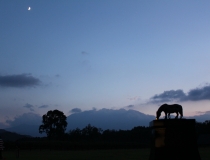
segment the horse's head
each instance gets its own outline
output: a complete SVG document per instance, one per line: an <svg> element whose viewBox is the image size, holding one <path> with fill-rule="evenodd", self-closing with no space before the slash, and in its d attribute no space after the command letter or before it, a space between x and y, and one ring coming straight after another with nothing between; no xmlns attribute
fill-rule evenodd
<svg viewBox="0 0 210 160"><path fill-rule="evenodd" d="M161 112L158 112L157 110L156 115L156 120L158 120L161 115Z"/></svg>

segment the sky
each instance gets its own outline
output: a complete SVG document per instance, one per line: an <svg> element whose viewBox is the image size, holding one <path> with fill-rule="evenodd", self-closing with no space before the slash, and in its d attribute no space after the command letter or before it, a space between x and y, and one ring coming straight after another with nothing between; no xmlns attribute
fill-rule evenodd
<svg viewBox="0 0 210 160"><path fill-rule="evenodd" d="M209 113L210 109L210 69L209 65L210 49L210 20L210 1L184 0L165 0L156 1L148 0L64 0L60 1L24 0L19 1L13 0L0 0L0 114L0 122L5 124L19 116L29 113L42 115L51 110L57 109L63 111L66 116L74 112L94 109L99 110L103 108L112 109L132 109L147 114L154 115L159 106L164 103L180 103L184 109L184 115L189 116Z"/></svg>

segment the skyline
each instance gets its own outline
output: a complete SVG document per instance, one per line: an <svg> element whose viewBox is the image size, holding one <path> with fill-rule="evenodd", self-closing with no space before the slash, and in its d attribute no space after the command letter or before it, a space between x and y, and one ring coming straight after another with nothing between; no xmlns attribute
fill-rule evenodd
<svg viewBox="0 0 210 160"><path fill-rule="evenodd" d="M184 109L184 116L189 116L210 113L210 85L209 64L208 60L210 53L209 41L210 33L208 32L210 25L209 19L210 13L210 1L199 2L194 0L180 1L173 0L169 1L162 0L157 2L132 0L100 1L93 0L85 1L63 0L62 2L54 1L50 2L29 0L20 2L14 0L0 2L0 17L1 21L0 30L0 69L0 123L4 124L25 113L45 114L49 110L57 109L62 111L68 116L74 111L99 110L103 108L112 109L132 109L147 114L154 115L159 106L164 103L180 103Z"/></svg>

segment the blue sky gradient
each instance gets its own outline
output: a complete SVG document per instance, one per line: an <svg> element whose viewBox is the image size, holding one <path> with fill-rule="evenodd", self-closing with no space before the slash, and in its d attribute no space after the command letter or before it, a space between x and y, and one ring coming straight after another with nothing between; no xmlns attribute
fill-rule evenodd
<svg viewBox="0 0 210 160"><path fill-rule="evenodd" d="M183 1L171 0L152 1L126 0L107 0L103 1L93 0L65 0L59 1L23 0L19 1L13 0L7 1L0 1L0 69L0 99L1 105L0 122L5 122L25 113L31 112L43 115L49 110L58 109L68 115L72 109L89 110L93 108L99 109L103 108L114 109L124 108L137 110L144 113L154 115L160 103L179 103L183 105L186 115L194 115L198 113L209 111L210 89L209 59L210 53L210 34L209 30L210 26L210 1L187 0ZM191 90L196 91L194 96L199 98L182 100L174 98L177 90L181 90L186 97ZM171 93L171 97L165 98L163 93ZM154 95L159 96L159 101L154 101ZM172 90L176 92L164 92ZM31 11L27 10L30 5Z"/></svg>

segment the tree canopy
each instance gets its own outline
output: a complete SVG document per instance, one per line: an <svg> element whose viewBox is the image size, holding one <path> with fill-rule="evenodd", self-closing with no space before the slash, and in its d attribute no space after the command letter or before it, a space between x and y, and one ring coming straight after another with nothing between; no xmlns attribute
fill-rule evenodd
<svg viewBox="0 0 210 160"><path fill-rule="evenodd" d="M58 110L55 110L51 111L51 110L46 113L48 114L43 115L42 118L42 125L40 125L39 129L39 133L41 133L46 132L47 136L47 137L52 138L52 137L57 138L63 135L65 132L67 125L67 120L66 122L67 117L64 114L64 113Z"/></svg>

